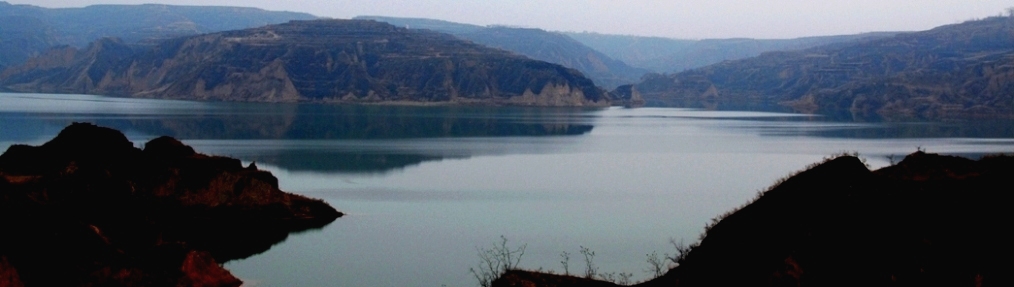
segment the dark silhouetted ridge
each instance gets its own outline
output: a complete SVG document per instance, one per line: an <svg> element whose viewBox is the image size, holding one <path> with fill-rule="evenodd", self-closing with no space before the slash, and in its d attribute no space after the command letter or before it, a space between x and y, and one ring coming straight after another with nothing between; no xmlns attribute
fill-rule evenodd
<svg viewBox="0 0 1014 287"><path fill-rule="evenodd" d="M707 230L699 244L691 249L677 267L663 276L635 286L1008 286L1014 283L1010 270L1014 265L1008 258L1014 255L1014 245L1009 244L1008 230L1014 219L1010 206L1011 199L1010 174L1014 173L1014 156L988 156L979 160L917 152L895 165L870 172L856 156L841 156L816 165L784 180L765 192L753 202L719 217ZM523 272L502 277L495 286L593 286L563 276Z"/></svg>

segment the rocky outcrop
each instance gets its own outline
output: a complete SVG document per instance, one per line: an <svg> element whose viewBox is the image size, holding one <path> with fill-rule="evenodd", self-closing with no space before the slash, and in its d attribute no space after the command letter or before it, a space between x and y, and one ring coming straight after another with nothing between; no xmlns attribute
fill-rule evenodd
<svg viewBox="0 0 1014 287"><path fill-rule="evenodd" d="M163 137L152 140L139 150L118 131L87 124L73 124L65 129L54 139L40 146L13 145L0 158L0 228L6 232L0 240L0 280L23 282L27 286L237 286L242 283L221 267L220 263L257 254L286 238L290 232L322 227L343 215L322 201L283 192L272 175L253 166L243 167L237 159L203 155L174 139Z"/></svg>
<svg viewBox="0 0 1014 287"><path fill-rule="evenodd" d="M834 44L800 51L767 53L748 59L724 62L697 69L669 75L648 75L636 86L648 103L658 105L689 100L738 102L753 101L780 103L799 111L866 120L952 119L963 118L1014 118L1014 42L1014 22L1012 17L993 17L986 19L939 27L928 31L898 34L892 37L855 42Z"/></svg>
<svg viewBox="0 0 1014 287"><path fill-rule="evenodd" d="M637 89L632 85L624 85L617 88L612 92L617 101L621 101L625 106L643 106L645 103L643 97Z"/></svg>
<svg viewBox="0 0 1014 287"><path fill-rule="evenodd" d="M1013 267L1014 246L1009 243L1007 232L1014 220L1009 204L1013 198L1009 177L1014 171L1014 156L989 156L977 161L956 157L916 152L895 165L871 171L855 156L841 156L816 165L780 182L748 205L719 217L706 231L700 244L689 251L676 267L663 276L636 286L1006 286L1014 285ZM585 283L571 284L567 277L520 272L505 276L493 286L592 286Z"/></svg>
<svg viewBox="0 0 1014 287"><path fill-rule="evenodd" d="M216 33L170 40L153 47L130 52L123 44L112 40L98 41L69 59L65 51L55 51L31 62L62 63L31 68L31 64L10 69L0 75L0 85L14 91L33 92L81 93L135 97L230 101L375 103L382 102L505 104L551 106L606 106L611 102L608 94L575 70L471 43L440 33L399 28L381 22L352 20L317 20L292 22L253 29Z"/></svg>

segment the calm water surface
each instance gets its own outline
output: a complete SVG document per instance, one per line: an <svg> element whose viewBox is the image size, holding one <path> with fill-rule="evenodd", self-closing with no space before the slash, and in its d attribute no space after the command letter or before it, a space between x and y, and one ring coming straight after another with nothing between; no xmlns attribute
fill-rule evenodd
<svg viewBox="0 0 1014 287"><path fill-rule="evenodd" d="M123 130L136 145L163 134L176 137L203 153L233 156L272 172L279 178L283 190L321 198L348 214L323 229L296 234L262 254L224 264L250 286L476 286L467 270L478 263L476 249L491 246L503 234L512 246L528 244L521 266L562 271L560 252L569 251L571 272L584 272L579 246L593 249L599 272L631 272L637 280L647 279L646 253L673 251L668 238L694 241L711 218L743 204L777 180L831 154L857 151L875 169L916 150L976 157L988 153L1014 152L1014 125L1011 121L867 123L788 113L657 108L563 109L529 108L351 106L227 103L127 99L80 95L0 94L0 149L16 143L42 144L73 121L86 121Z"/></svg>

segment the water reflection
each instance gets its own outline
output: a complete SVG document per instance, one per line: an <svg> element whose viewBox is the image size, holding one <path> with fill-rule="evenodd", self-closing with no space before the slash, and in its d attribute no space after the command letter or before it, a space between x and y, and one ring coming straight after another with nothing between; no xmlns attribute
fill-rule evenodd
<svg viewBox="0 0 1014 287"><path fill-rule="evenodd" d="M1009 123L992 128L958 123L904 123L839 120L832 117L791 113L752 112L678 108L612 108L604 110L450 107L332 106L185 102L56 96L30 101L24 110L3 101L17 94L0 94L0 149L11 143L39 143L50 138L71 121L91 121L123 130L132 141L141 142L161 134L178 137L201 152L235 157L254 162L278 176L282 189L324 199L351 215L322 230L292 237L263 254L229 263L228 269L249 282L260 281L260 286L463 286L475 284L465 271L475 263L475 246L484 246L501 235L532 244L524 268L558 266L560 251L576 252L578 246L591 246L610 260L601 262L601 270L635 272L644 266L643 254L670 249L666 237L694 239L710 219L744 203L775 180L839 151L859 151L876 168L922 147L931 152L971 154L1014 151ZM59 101L63 97L71 97L73 104Z"/></svg>
<svg viewBox="0 0 1014 287"><path fill-rule="evenodd" d="M1007 139L1014 138L1014 123L1010 120L968 120L966 121L931 122L882 123L873 123L853 128L814 131L809 135L823 137L850 138L864 138L868 139L879 138L999 138Z"/></svg>
<svg viewBox="0 0 1014 287"><path fill-rule="evenodd" d="M596 124L610 124L628 122L670 124L679 119L694 119L695 123L766 136L783 137L797 136L856 139L953 138L1014 138L1014 128L1009 120L950 122L903 122L859 121L832 116L791 113L781 105L759 102L724 103L686 108L639 108L610 113L578 108L465 107L459 106L383 106L198 102L119 98L84 95L0 94L0 143L37 143L51 137L73 121L85 121L122 130L129 136L143 140L162 135L168 135L200 146L203 152L226 155L273 165L287 170L333 173L382 173L426 162L495 154L520 153L537 153L539 149L559 149L567 144L558 142L539 143L550 138L564 138L589 134ZM524 138L522 143L512 145L512 139ZM450 144L438 139L455 139Z"/></svg>
<svg viewBox="0 0 1014 287"><path fill-rule="evenodd" d="M709 98L707 99L687 99L649 102L648 106L665 107L659 110L688 109L698 110L703 113L720 115L735 112L749 111L765 115L754 119L746 119L752 117L739 117L738 120L765 120L769 122L778 121L780 126L770 126L761 128L763 134L773 136L806 136L830 138L887 139L924 138L1014 138L1014 123L1010 120L993 120L985 119L907 122L889 122L874 114L870 115L853 114L849 111L828 112L817 115L804 115L792 110L791 107L773 101L761 100L738 100ZM802 128L795 123L779 123L785 121L803 123ZM807 123L815 123L818 125L804 125Z"/></svg>
<svg viewBox="0 0 1014 287"><path fill-rule="evenodd" d="M353 152L334 152L311 150L283 150L273 154L263 154L250 157L250 160L268 163L290 171L299 171L355 173L381 173L414 165L427 161L443 160L444 157L414 154L367 153Z"/></svg>
<svg viewBox="0 0 1014 287"><path fill-rule="evenodd" d="M379 149L392 144L404 146L409 139L541 137L572 136L588 134L593 128L589 109L567 108L478 107L446 106L374 106L352 105L235 103L210 103L114 98L80 95L1 94L0 113L5 125L0 131L3 141L28 141L51 137L62 127L76 121L90 122L117 129L138 137L171 136L185 141L204 140L276 140L252 146L257 150L244 152L251 145L243 145L220 152L250 161L257 161L296 171L372 173L389 171L424 162L449 158L465 158L482 151L465 149L454 152L427 152L424 148L404 147L400 149ZM313 140L327 140L326 144L318 144Z"/></svg>

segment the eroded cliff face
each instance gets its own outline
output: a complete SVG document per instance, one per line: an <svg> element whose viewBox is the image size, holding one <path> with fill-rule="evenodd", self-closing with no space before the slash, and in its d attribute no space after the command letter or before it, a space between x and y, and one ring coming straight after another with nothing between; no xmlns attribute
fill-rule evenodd
<svg viewBox="0 0 1014 287"><path fill-rule="evenodd" d="M610 103L609 95L577 71L553 64L532 60L500 50L488 48L439 33L398 28L385 23L353 20L319 20L315 21L299 21L253 29L217 33L170 40L154 47L131 51L121 44L110 40L95 43L84 51L52 51L34 62L48 65L31 64L7 70L0 78L0 84L9 89L24 92L72 92L137 97L233 101L294 102L298 101L371 103L380 102L475 103L553 106L604 106Z"/></svg>
<svg viewBox="0 0 1014 287"><path fill-rule="evenodd" d="M86 124L73 124L62 131L57 137L41 146L13 145L0 158L0 227L5 233L0 239L0 282L20 282L26 286L239 286L241 282L218 264L266 251L274 244L285 239L290 232L322 227L343 215L322 201L280 191L274 176L251 165L244 168L237 159L204 155L172 138L162 137L148 142L139 150L118 131Z"/></svg>
<svg viewBox="0 0 1014 287"><path fill-rule="evenodd" d="M15 91L27 91L61 93L83 93L105 89L105 81L109 81L117 75L116 71L112 69L125 58L130 56L135 52L120 41L115 39L101 39L80 50L67 46L51 49L41 56L29 59L26 63L20 66L12 67L0 72L0 83L4 83L5 88Z"/></svg>

